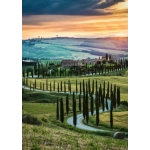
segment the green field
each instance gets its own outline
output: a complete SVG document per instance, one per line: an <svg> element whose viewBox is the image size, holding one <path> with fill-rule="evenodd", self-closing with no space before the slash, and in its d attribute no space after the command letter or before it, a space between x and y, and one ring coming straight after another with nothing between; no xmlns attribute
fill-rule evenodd
<svg viewBox="0 0 150 150"><path fill-rule="evenodd" d="M68 150L72 149L73 150L81 150L79 149L88 150L109 150L107 149L116 150L127 150L128 148L128 141L126 140L116 140L109 136L103 136L100 134L95 134L92 132L88 132L78 129L78 130L71 126L66 124L66 120L68 117L65 113L65 121L63 124L59 121L55 121L56 119L56 104L55 102L43 103L35 102L44 99L51 99L53 96L53 99L57 99L57 97L64 97L65 99L65 94L49 93L48 94L44 93L39 93L32 91L26 91L26 89L23 93L23 97L22 110L23 114L29 114L34 116L38 118L42 123L40 126L22 123L22 149L25 150L31 149L34 150L55 150L64 149ZM69 116L72 116L72 113L70 112Z"/></svg>
<svg viewBox="0 0 150 150"><path fill-rule="evenodd" d="M51 78L53 79L49 78L48 81L48 90L50 90L50 81L52 85L52 90L54 86L54 79L55 81L55 87L57 92L58 86L58 82L60 85L60 82L64 83L64 82L68 83L68 81L70 78L71 88L72 86L72 91L75 91L76 89L76 78L78 82L78 92L79 90L80 82L85 81L85 84L90 78L90 84L92 89L92 80L97 80L98 84L98 88L101 82L102 86L103 86L103 84L104 80L106 85L106 89L108 80L110 85L112 82L113 86L115 84L120 87L121 95L121 101L124 100L128 101L128 77L126 76L91 76L89 77L71 77L68 79L69 78ZM44 84L44 89L46 89L46 79L36 79L36 84L37 89L40 89L40 83L44 83L45 85ZM29 78L28 81L28 86L30 81L32 85L33 83L34 85L35 79ZM64 91L64 86L63 89Z"/></svg>

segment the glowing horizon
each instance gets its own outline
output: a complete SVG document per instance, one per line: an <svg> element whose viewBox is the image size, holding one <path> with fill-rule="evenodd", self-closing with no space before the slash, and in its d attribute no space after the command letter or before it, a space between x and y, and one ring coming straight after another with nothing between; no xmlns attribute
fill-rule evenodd
<svg viewBox="0 0 150 150"><path fill-rule="evenodd" d="M59 38L59 36L62 37L81 37L79 38L86 37L96 37L94 38L101 37L117 37L119 36L124 37L128 37L128 1L126 0L125 2L121 2L105 9L106 13L107 11L111 12L111 14L103 15L91 15L93 16L87 15L61 15L57 14L57 15L53 14L45 15L44 14L38 15L24 15L22 18L22 39L37 38L38 36L43 37L56 37L57 34Z"/></svg>

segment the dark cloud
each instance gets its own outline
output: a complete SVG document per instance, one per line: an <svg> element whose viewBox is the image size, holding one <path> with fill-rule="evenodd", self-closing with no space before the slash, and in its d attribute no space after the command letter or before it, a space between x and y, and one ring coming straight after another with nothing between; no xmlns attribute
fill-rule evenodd
<svg viewBox="0 0 150 150"><path fill-rule="evenodd" d="M107 12L103 9L115 4L119 2L123 2L123 0L85 0L22 0L22 14L25 15L41 15L45 14L58 15L106 15L111 13L109 12Z"/></svg>
<svg viewBox="0 0 150 150"><path fill-rule="evenodd" d="M102 2L94 7L92 8L99 9L104 9L114 5L120 2L125 2L125 0L106 0Z"/></svg>

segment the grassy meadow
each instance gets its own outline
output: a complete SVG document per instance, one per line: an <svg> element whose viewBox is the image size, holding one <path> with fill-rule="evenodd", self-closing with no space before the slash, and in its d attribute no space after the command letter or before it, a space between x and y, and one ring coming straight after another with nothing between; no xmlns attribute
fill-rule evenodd
<svg viewBox="0 0 150 150"><path fill-rule="evenodd" d="M52 88L53 90L54 84L54 80L55 82L55 90L58 91L58 84L59 82L59 86L60 88L60 83L62 80L63 86L65 81L67 84L69 80L70 78L70 80L72 91L75 91L76 89L76 80L77 78L78 92L80 87L80 82L85 81L85 84L90 78L90 82L91 88L92 90L92 83L93 79L95 82L97 79L98 86L99 88L100 82L103 88L103 83L105 80L105 88L107 88L107 83L109 80L109 84L115 85L113 84L115 84L120 87L121 97L121 101L126 100L124 101L128 101L128 79L127 75L125 76L99 76L79 77L60 78L51 78L47 79L48 81L48 90L50 90L50 83L51 81ZM36 85L37 89L40 89L40 83L44 84L44 89L46 89L46 79L36 79ZM33 83L34 85L35 79L29 78L28 78L28 86L30 81L32 85ZM64 91L64 86L61 88L63 88L62 90ZM68 88L66 84L67 89L68 91Z"/></svg>

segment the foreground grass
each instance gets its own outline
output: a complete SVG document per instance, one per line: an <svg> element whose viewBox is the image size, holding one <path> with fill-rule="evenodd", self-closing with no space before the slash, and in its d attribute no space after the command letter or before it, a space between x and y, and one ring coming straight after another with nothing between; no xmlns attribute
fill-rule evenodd
<svg viewBox="0 0 150 150"><path fill-rule="evenodd" d="M119 131L117 130L126 131L124 132L128 131L128 111L124 111L122 112L113 112L113 126L114 130L116 130ZM98 127L99 128L102 129L106 129L111 130L110 125L110 114L109 112L106 112L102 113L99 115L100 123ZM90 116L89 119L89 125L95 127L97 127L96 124L96 116L94 115L95 116ZM86 124L85 120L84 123Z"/></svg>
<svg viewBox="0 0 150 150"><path fill-rule="evenodd" d="M116 150L127 150L128 145L128 141L126 140L117 140L110 138L100 136L92 135L82 133L77 133L73 131L66 130L63 128L58 127L54 126L51 126L51 128L42 126L36 126L24 124L22 126L23 131L22 135L23 133L22 139L23 137L22 147L23 145L23 150L32 150L30 149L37 150L55 150L59 149L72 150L81 150L79 149L86 150L109 150L107 149Z"/></svg>

